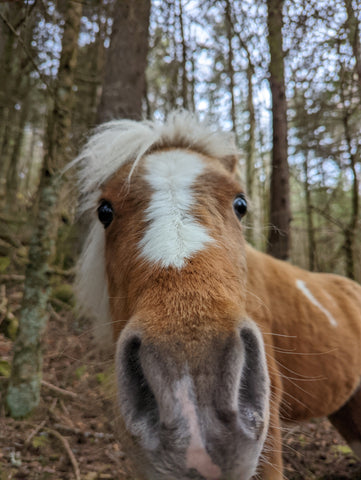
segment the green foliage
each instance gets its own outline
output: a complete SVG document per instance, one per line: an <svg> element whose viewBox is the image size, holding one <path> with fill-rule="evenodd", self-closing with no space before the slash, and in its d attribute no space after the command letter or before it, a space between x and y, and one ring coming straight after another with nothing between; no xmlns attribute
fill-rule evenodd
<svg viewBox="0 0 361 480"><path fill-rule="evenodd" d="M1 360L0 361L0 376L7 378L10 376L11 370L11 366L7 361Z"/></svg>
<svg viewBox="0 0 361 480"><path fill-rule="evenodd" d="M87 372L87 367L88 366L84 365L79 367L75 370L75 374L78 380L80 380Z"/></svg>
<svg viewBox="0 0 361 480"><path fill-rule="evenodd" d="M73 289L71 285L67 283L63 283L54 287L52 290L50 298L58 300L65 304L71 306L72 308L75 304Z"/></svg>
<svg viewBox="0 0 361 480"><path fill-rule="evenodd" d="M101 372L96 375L96 378L99 384L103 384L107 379L107 377L105 373Z"/></svg>
<svg viewBox="0 0 361 480"><path fill-rule="evenodd" d="M2 321L0 325L0 332L4 334L7 337L14 341L16 337L18 330L19 323L17 317L16 317L10 312L8 312L6 316Z"/></svg>
<svg viewBox="0 0 361 480"><path fill-rule="evenodd" d="M43 435L38 435L33 438L31 443L32 447L36 449L40 449L40 450L48 445L49 445L49 438L47 434L41 434Z"/></svg>
<svg viewBox="0 0 361 480"><path fill-rule="evenodd" d="M10 258L6 256L0 256L0 274L3 273L5 273L11 262Z"/></svg>
<svg viewBox="0 0 361 480"><path fill-rule="evenodd" d="M354 453L353 450L347 445L334 445L332 448L334 452L344 455L352 455L353 457Z"/></svg>

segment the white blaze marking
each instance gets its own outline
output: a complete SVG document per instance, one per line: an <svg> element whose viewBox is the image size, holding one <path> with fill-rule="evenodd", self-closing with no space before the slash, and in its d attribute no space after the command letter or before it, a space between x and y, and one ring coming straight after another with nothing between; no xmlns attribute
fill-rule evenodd
<svg viewBox="0 0 361 480"><path fill-rule="evenodd" d="M190 436L190 442L186 454L186 465L187 469L196 469L206 480L218 480L221 476L221 470L212 460L205 448L201 433L195 405L190 396L190 390L192 387L192 382L190 378L186 376L177 382L175 395L181 406L182 413L188 424Z"/></svg>
<svg viewBox="0 0 361 480"><path fill-rule="evenodd" d="M190 213L193 203L192 186L198 177L204 170L204 166L200 157L196 154L181 150L173 150L171 151L157 152L146 157L145 162L147 173L145 177L153 190L150 203L146 211L146 219L150 223L140 244L143 256L151 262L159 263L164 267L171 267L182 268L186 260L196 253L204 249L205 245L214 241L210 236L205 228L194 219Z"/></svg>
<svg viewBox="0 0 361 480"><path fill-rule="evenodd" d="M310 302L321 310L328 319L331 325L335 327L339 325L337 322L329 311L315 298L307 287L304 281L300 280L296 280L296 285L299 290L307 297Z"/></svg>

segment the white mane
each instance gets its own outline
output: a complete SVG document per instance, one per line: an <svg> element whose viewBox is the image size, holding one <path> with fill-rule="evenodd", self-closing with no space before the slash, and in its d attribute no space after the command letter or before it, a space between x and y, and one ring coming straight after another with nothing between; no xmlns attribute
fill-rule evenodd
<svg viewBox="0 0 361 480"><path fill-rule="evenodd" d="M130 120L118 120L109 122L99 127L96 132L88 141L79 155L70 165L79 167L79 187L81 198L80 212L91 214L91 227L80 258L78 264L78 271L76 281L76 292L79 305L84 313L96 321L97 336L108 338L111 330L111 321L109 311L108 291L105 268L105 246L104 229L98 220L96 214L101 188L119 168L128 163L132 163L130 175L147 152L167 147L183 148L199 152L205 155L220 158L238 154L236 148L233 137L230 133L215 131L204 123L199 122L195 116L187 112L173 112L165 123L159 123L151 121L138 122Z"/></svg>

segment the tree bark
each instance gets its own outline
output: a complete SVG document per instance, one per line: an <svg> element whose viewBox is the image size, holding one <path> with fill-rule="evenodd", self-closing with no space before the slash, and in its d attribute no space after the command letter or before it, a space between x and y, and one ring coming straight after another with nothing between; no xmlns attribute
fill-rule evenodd
<svg viewBox="0 0 361 480"><path fill-rule="evenodd" d="M29 107L29 99L27 95L22 104L18 122L16 126L15 139L10 161L10 167L7 173L7 187L6 191L7 205L10 211L17 207L16 204L16 195L18 191L19 181L19 165L21 150L23 142L25 126L28 117Z"/></svg>
<svg viewBox="0 0 361 480"><path fill-rule="evenodd" d="M0 34L1 38L0 45L0 99L0 204L5 197L7 186L5 181L9 175L9 169L13 168L12 162L17 153L18 120L20 116L16 110L16 104L22 104L29 91L28 87L33 66L29 54L32 49L31 43L36 22L36 15L30 15L36 3L35 1L31 7L25 6L23 2L15 2L15 5L0 5ZM24 55L24 47L27 51Z"/></svg>
<svg viewBox="0 0 361 480"><path fill-rule="evenodd" d="M37 138L37 134L35 129L32 129L31 136L30 147L28 152L27 153L25 161L26 165L25 174L24 188L25 194L28 198L31 185L33 178L33 162L35 149Z"/></svg>
<svg viewBox="0 0 361 480"><path fill-rule="evenodd" d="M35 230L31 241L25 282L24 293L19 319L19 329L18 336L14 344L14 352L11 375L7 393L7 405L13 417L22 417L30 413L39 404L42 372L42 339L47 320L46 308L49 294L49 265L52 256L57 228L57 217L56 212L58 196L61 184L60 170L67 161L71 118L72 93L73 79L75 70L82 5L77 1L68 0L64 15L65 23L62 41L62 48L53 110L48 119L48 132L38 197L38 207Z"/></svg>
<svg viewBox="0 0 361 480"><path fill-rule="evenodd" d="M190 90L190 98L191 108L194 113L196 111L195 98L195 87L196 83L195 68L195 63L194 56L191 52L191 61L190 59L191 65L191 71Z"/></svg>
<svg viewBox="0 0 361 480"><path fill-rule="evenodd" d="M290 222L291 218L290 207L289 178L289 170L287 154L287 104L285 90L284 65L284 56L282 42L282 31L283 19L282 12L284 0L267 0L268 14L267 18L268 28L268 41L270 53L269 77L272 99L272 116L273 138L272 160L270 194L270 230L268 240L268 252L275 257L284 260L289 259L290 241Z"/></svg>
<svg viewBox="0 0 361 480"><path fill-rule="evenodd" d="M251 202L254 200L254 188L255 166L256 140L256 119L254 101L253 78L255 71L255 69L249 49L246 43L243 39L240 31L236 32L241 49L243 49L247 57L247 67L246 72L248 89L247 90L247 106L249 127L248 132L248 137L246 143L246 185L247 195ZM254 209L251 208L248 212L247 217L247 223L246 238L253 246L255 243L254 229L255 227L255 220ZM233 19L233 26L237 23Z"/></svg>
<svg viewBox="0 0 361 480"><path fill-rule="evenodd" d="M229 88L230 93L231 97L231 111L232 129L234 133L236 141L238 145L237 127L236 110L236 105L234 92L235 82L234 78L233 55L233 48L232 44L233 34L233 29L230 0L225 0L225 19L226 29L228 48L228 56L227 60L228 66Z"/></svg>
<svg viewBox="0 0 361 480"><path fill-rule="evenodd" d="M344 248L346 264L346 274L350 279L355 279L355 244L357 227L360 208L359 207L359 184L356 166L357 160L357 155L353 153L349 126L349 113L346 109L343 117L344 131L350 162L350 168L352 176L352 183L350 213L350 220L344 231L344 236L345 238L343 248Z"/></svg>
<svg viewBox="0 0 361 480"><path fill-rule="evenodd" d="M248 87L247 96L247 105L249 124L248 136L246 146L246 179L247 195L250 199L252 203L254 199L254 188L255 166L256 138L255 139L256 131L256 120L254 103L253 84L254 68L249 51L246 49L248 59L247 72L247 83ZM255 222L254 209L251 208L247 216L247 223L249 227L246 233L247 240L253 245L255 244Z"/></svg>
<svg viewBox="0 0 361 480"><path fill-rule="evenodd" d="M142 103L145 92L145 79L146 61L148 49L148 36L150 9L150 0L124 0L115 2L113 29L106 63L102 94L97 119L98 123L117 118L123 118L140 119L142 115Z"/></svg>
<svg viewBox="0 0 361 480"><path fill-rule="evenodd" d="M0 64L0 68L3 73L0 77L0 158L0 202L5 195L6 189L6 175L8 168L8 163L10 147L10 129L12 125L12 117L14 113L14 107L10 93L11 89L11 80L13 79L11 63L14 49L15 36L10 32L6 38L3 54Z"/></svg>
<svg viewBox="0 0 361 480"><path fill-rule="evenodd" d="M352 5L352 0L344 0L347 13L347 24L349 41L352 49L355 61L355 67L358 79L358 86L360 98L361 101L361 56L360 33L360 27Z"/></svg>
<svg viewBox="0 0 361 480"><path fill-rule="evenodd" d="M308 247L308 252L309 268L311 271L315 271L316 257L316 247L314 231L313 216L313 212L311 198L311 194L309 182L308 156L306 152L303 164L304 182L304 186L306 209L307 225Z"/></svg>
<svg viewBox="0 0 361 480"><path fill-rule="evenodd" d="M10 94L14 81L13 75L14 65L14 51L16 47L16 37L13 31L9 27L9 25L15 29L23 20L25 8L22 2L15 2L14 5L0 5L0 12L1 16L0 23L0 106L0 142L1 150L3 150L2 144L5 138L5 128L7 124L7 116L12 103L12 97Z"/></svg>
<svg viewBox="0 0 361 480"><path fill-rule="evenodd" d="M183 108L187 109L189 108L188 103L188 85L187 70L186 66L187 62L187 48L184 31L183 15L182 0L178 0L179 10L179 22L181 35L182 45L182 100Z"/></svg>

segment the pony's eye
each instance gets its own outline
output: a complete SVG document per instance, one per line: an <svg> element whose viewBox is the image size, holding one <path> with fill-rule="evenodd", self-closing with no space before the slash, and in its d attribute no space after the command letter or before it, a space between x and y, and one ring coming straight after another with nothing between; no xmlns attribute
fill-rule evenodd
<svg viewBox="0 0 361 480"><path fill-rule="evenodd" d="M109 226L113 219L113 208L109 201L102 200L97 210L98 214L98 218L103 225L105 229Z"/></svg>
<svg viewBox="0 0 361 480"><path fill-rule="evenodd" d="M234 199L233 203L233 207L236 214L239 219L242 219L243 217L247 212L247 202L246 198L244 194L240 194Z"/></svg>

